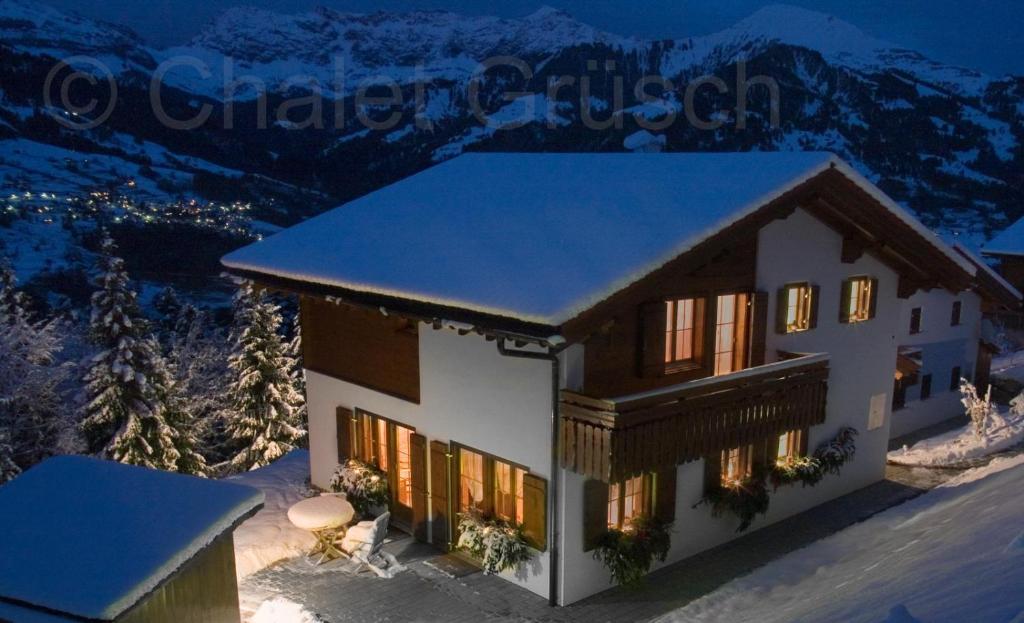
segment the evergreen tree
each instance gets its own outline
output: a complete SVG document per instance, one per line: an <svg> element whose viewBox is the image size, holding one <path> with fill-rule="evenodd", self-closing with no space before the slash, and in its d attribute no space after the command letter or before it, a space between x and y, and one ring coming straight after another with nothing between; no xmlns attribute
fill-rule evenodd
<svg viewBox="0 0 1024 623"><path fill-rule="evenodd" d="M292 374L294 363L279 332L282 321L280 309L249 283L245 283L237 294L235 308L234 352L229 362L234 378L228 393L230 404L225 412L226 430L238 450L230 461L231 467L237 470L253 469L267 465L291 450L305 435L299 420L300 399L294 388Z"/></svg>
<svg viewBox="0 0 1024 623"><path fill-rule="evenodd" d="M297 312L292 317L292 336L288 346L288 354L292 359L293 365L291 374L294 388L301 402L297 416L304 429L308 429L306 403L306 384L302 354L301 314Z"/></svg>
<svg viewBox="0 0 1024 623"><path fill-rule="evenodd" d="M14 450L10 443L8 432L0 424L0 485L18 476L22 472L14 460Z"/></svg>
<svg viewBox="0 0 1024 623"><path fill-rule="evenodd" d="M57 440L63 428L67 425L64 405L63 386L69 377L71 364L58 362L57 355L64 347L64 323L58 320L34 321L24 294L16 290L16 281L13 271L4 261L0 266L0 426L4 431L10 459L24 469L57 452Z"/></svg>
<svg viewBox="0 0 1024 623"><path fill-rule="evenodd" d="M136 293L130 288L123 260L116 256L116 247L109 235L104 235L101 248L100 273L96 283L98 289L91 298L90 337L100 351L93 359L85 377L87 400L82 427L89 450L121 462L174 471L203 472L195 466L200 458L193 450L188 418L178 407L174 393L172 374L162 356L157 342L149 333L149 327L139 310Z"/></svg>

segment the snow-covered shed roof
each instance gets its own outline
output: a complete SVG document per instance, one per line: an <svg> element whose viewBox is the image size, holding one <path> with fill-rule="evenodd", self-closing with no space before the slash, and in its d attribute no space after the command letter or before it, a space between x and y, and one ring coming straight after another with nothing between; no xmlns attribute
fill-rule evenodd
<svg viewBox="0 0 1024 623"><path fill-rule="evenodd" d="M972 276L974 267L864 178L832 154L821 152L751 152L747 153L469 153L426 170L227 255L221 262L230 269L506 317L556 327L781 195L830 168L838 169Z"/></svg>
<svg viewBox="0 0 1024 623"><path fill-rule="evenodd" d="M20 613L13 620L41 620L47 611L95 620L112 620L137 603L207 545L262 506L264 494L255 488L77 456L51 457L0 488L0 598L0 616L17 608ZM42 608L37 617L35 610L18 606Z"/></svg>
<svg viewBox="0 0 1024 623"><path fill-rule="evenodd" d="M981 252L986 255L1013 255L1024 256L1024 218L1021 218L1012 224L992 239L983 245Z"/></svg>

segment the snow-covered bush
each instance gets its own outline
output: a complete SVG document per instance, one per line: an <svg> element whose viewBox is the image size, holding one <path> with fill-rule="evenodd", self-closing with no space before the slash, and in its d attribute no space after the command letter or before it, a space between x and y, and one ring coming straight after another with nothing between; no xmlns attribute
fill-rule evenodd
<svg viewBox="0 0 1024 623"><path fill-rule="evenodd" d="M495 574L505 570L512 569L529 560L533 555L526 541L522 527L499 519L485 519L477 512L459 513L459 536L457 547L469 553L480 560L485 574Z"/></svg>
<svg viewBox="0 0 1024 623"><path fill-rule="evenodd" d="M0 428L0 485L16 477L22 472L13 459L13 449L9 442L9 436L6 430Z"/></svg>
<svg viewBox="0 0 1024 623"><path fill-rule="evenodd" d="M978 396L977 387L962 377L960 381L961 402L965 409L966 415L970 418L975 435L979 438L984 437L996 412L995 408L991 400L991 386L987 389L984 398Z"/></svg>
<svg viewBox="0 0 1024 623"><path fill-rule="evenodd" d="M358 459L348 459L345 463L337 466L331 480L332 491L345 493L347 499L361 516L367 516L373 509L387 506L389 499L389 491L387 475L375 466Z"/></svg>
<svg viewBox="0 0 1024 623"><path fill-rule="evenodd" d="M612 582L620 585L635 586L645 578L654 560L665 561L671 545L671 524L651 517L641 516L633 519L628 528L623 530L611 529L601 535L595 544L594 558L600 561L610 571Z"/></svg>
<svg viewBox="0 0 1024 623"><path fill-rule="evenodd" d="M1018 418L1024 416L1024 391L1013 398L1010 402L1010 414Z"/></svg>

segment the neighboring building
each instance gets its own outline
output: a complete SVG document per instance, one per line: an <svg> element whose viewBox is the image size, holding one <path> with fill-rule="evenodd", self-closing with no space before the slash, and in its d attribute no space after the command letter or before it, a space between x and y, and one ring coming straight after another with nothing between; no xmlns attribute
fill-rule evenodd
<svg viewBox="0 0 1024 623"><path fill-rule="evenodd" d="M985 256L998 260L998 269L1001 275L1012 285L1019 290L1024 290L1024 218L1015 222L984 245L981 252Z"/></svg>
<svg viewBox="0 0 1024 623"><path fill-rule="evenodd" d="M264 494L253 488L78 456L64 456L48 459L0 488L0 610L0 621L43 623L111 621L121 623L239 623L240 617L232 534L235 527L262 507Z"/></svg>
<svg viewBox="0 0 1024 623"><path fill-rule="evenodd" d="M338 461L353 454L381 464L393 482L395 517L421 539L450 548L456 512L471 506L524 523L538 554L530 564L504 577L563 605L608 588L609 574L591 553L594 537L642 513L676 522L668 564L735 538L737 524L697 506L707 486L718 486L780 456L807 454L848 426L859 430L856 460L812 488L789 486L772 493L769 513L753 525L765 525L883 479L899 346L907 344L905 310L920 295L963 300L961 340L976 339L979 300L1016 305L1015 294L979 280L978 269L836 157L823 153L749 153L741 154L468 154L408 178L227 256L222 262L236 274L300 295L308 403L312 482L325 488Z"/></svg>

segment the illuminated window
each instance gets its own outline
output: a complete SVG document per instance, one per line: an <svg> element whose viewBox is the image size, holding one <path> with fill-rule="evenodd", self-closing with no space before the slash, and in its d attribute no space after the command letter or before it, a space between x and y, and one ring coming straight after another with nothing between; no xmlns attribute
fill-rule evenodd
<svg viewBox="0 0 1024 623"><path fill-rule="evenodd" d="M648 478L642 475L628 479L621 483L613 483L609 487L607 524L610 528L621 529L627 528L635 518L645 513L646 488L648 484Z"/></svg>
<svg viewBox="0 0 1024 623"><path fill-rule="evenodd" d="M500 518L522 524L524 507L523 490L523 477L525 472L521 469L514 467L503 461L495 460L495 494L494 498L495 514Z"/></svg>
<svg viewBox="0 0 1024 623"><path fill-rule="evenodd" d="M798 430L793 430L782 434L778 438L776 452L776 460L784 460L788 458L798 457L800 448L802 431Z"/></svg>
<svg viewBox="0 0 1024 623"><path fill-rule="evenodd" d="M872 290L872 280L867 277L857 277L849 280L845 282L847 303L847 308L844 312L848 322L853 323L865 321L869 319L871 315L871 311L872 297L876 295Z"/></svg>
<svg viewBox="0 0 1024 623"><path fill-rule="evenodd" d="M665 362L669 364L690 361L697 361L700 357L701 331L703 312L703 299L681 299L666 302Z"/></svg>
<svg viewBox="0 0 1024 623"><path fill-rule="evenodd" d="M387 472L389 455L388 448L388 423L384 420L380 419L376 419L376 429L374 458L377 465L381 470Z"/></svg>
<svg viewBox="0 0 1024 623"><path fill-rule="evenodd" d="M790 333L808 330L811 324L812 296L812 291L810 286L806 284L796 284L798 285L787 286L784 290L785 300L785 332Z"/></svg>
<svg viewBox="0 0 1024 623"><path fill-rule="evenodd" d="M721 458L721 481L723 486L731 486L739 483L750 474L752 447L749 445L723 450Z"/></svg>
<svg viewBox="0 0 1024 623"><path fill-rule="evenodd" d="M411 440L412 430L399 425L395 425L396 439L396 450L395 454L397 477L397 499L400 504L408 507L412 507L412 475L411 452Z"/></svg>
<svg viewBox="0 0 1024 623"><path fill-rule="evenodd" d="M718 296L716 324L715 365L715 374L724 374L733 371L733 357L734 351L736 310L735 305L736 301L734 295Z"/></svg>
<svg viewBox="0 0 1024 623"><path fill-rule="evenodd" d="M481 454L464 449L459 450L460 467L459 507L460 511L465 512L471 509L484 510L484 458Z"/></svg>

